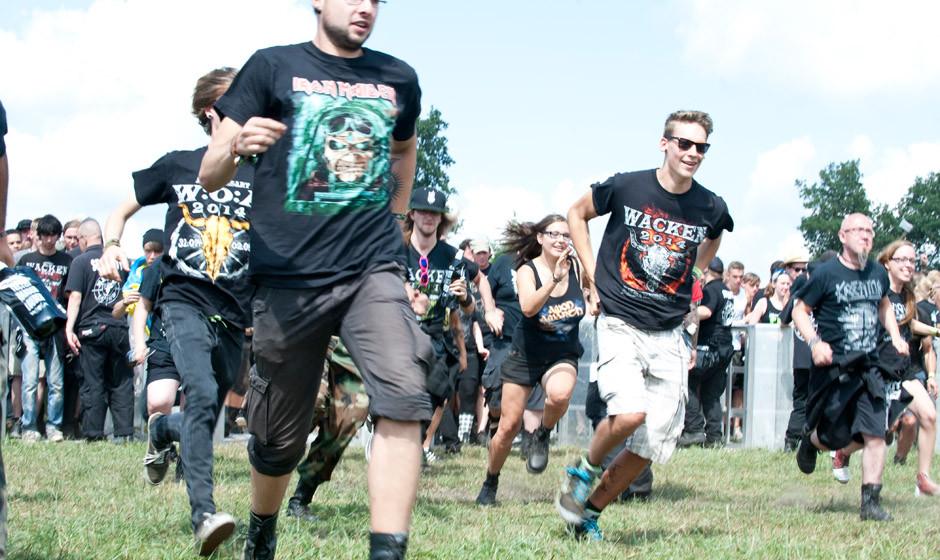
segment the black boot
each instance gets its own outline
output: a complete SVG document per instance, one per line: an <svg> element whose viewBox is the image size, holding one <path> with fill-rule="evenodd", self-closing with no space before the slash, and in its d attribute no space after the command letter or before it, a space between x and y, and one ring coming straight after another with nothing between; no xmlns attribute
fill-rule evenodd
<svg viewBox="0 0 940 560"><path fill-rule="evenodd" d="M544 471L548 464L548 460L550 441L550 430L540 424L539 428L531 435L530 445L528 454L526 467L528 472L532 474L539 474Z"/></svg>
<svg viewBox="0 0 940 560"><path fill-rule="evenodd" d="M300 520L310 522L315 522L319 519L311 513L309 506L312 500L313 495L317 487L316 485L310 485L300 478L297 485L295 492L289 500L286 511L287 517L295 517Z"/></svg>
<svg viewBox="0 0 940 560"><path fill-rule="evenodd" d="M493 505L495 502L495 497L497 492L498 486L499 473L493 474L487 473L487 475L476 501L477 504L482 505Z"/></svg>
<svg viewBox="0 0 940 560"><path fill-rule="evenodd" d="M391 534L373 533L370 532L370 560L398 560L404 558L407 546L408 534L407 532Z"/></svg>
<svg viewBox="0 0 940 560"><path fill-rule="evenodd" d="M889 514L882 509L880 503L880 492L882 488L882 484L863 484L861 488L861 499L860 518L864 521L868 520L879 521L889 521L892 519Z"/></svg>
<svg viewBox="0 0 940 560"><path fill-rule="evenodd" d="M243 560L273 560L275 556L277 538L276 533L277 513L267 516L260 516L251 510L249 525L243 550Z"/></svg>

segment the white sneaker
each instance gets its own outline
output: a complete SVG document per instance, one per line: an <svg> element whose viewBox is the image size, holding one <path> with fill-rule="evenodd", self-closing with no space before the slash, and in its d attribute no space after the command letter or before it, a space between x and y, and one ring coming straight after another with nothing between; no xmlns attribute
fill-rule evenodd
<svg viewBox="0 0 940 560"><path fill-rule="evenodd" d="M59 442L64 441L64 436L61 430L57 428L53 427L46 427L46 437L49 441L54 442Z"/></svg>
<svg viewBox="0 0 940 560"><path fill-rule="evenodd" d="M24 430L22 433L21 441L31 443L39 442L42 438L41 434L35 430Z"/></svg>
<svg viewBox="0 0 940 560"><path fill-rule="evenodd" d="M195 548L197 553L202 556L208 556L212 554L221 543L233 533L235 526L234 518L230 515L225 513L213 513L215 514L204 513L205 518L195 529L196 544Z"/></svg>
<svg viewBox="0 0 940 560"><path fill-rule="evenodd" d="M424 454L425 462L428 464L435 464L440 462L440 458L429 448L424 448Z"/></svg>

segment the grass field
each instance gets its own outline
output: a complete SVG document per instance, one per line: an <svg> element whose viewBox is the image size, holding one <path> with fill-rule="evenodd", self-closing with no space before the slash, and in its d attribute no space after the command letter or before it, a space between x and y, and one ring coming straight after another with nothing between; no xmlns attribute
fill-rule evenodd
<svg viewBox="0 0 940 560"><path fill-rule="evenodd" d="M501 478L496 507L483 509L473 503L484 474L485 450L475 446L422 476L411 532L410 559L661 558L940 558L940 498L914 498L915 466L886 466L883 504L896 520L886 524L862 523L858 519L860 455L852 463L852 481L843 487L832 479L828 455L820 455L816 474L804 476L796 468L793 455L756 450L692 449L678 451L668 465L656 465L653 499L646 503L611 504L599 522L606 536L602 543L579 543L567 537L552 501L565 464L578 450L554 448L549 469L541 476L528 475L521 460L512 455ZM149 559L194 558L188 501L184 487L172 483L152 488L145 483L140 465L144 444L26 444L8 439L2 443L8 481L10 559ZM318 490L313 506L321 521L313 525L282 517L279 521L278 558L366 558L368 517L365 464L361 448L352 448L335 473L333 482ZM216 500L219 510L232 513L241 523L247 518L249 495L248 465L243 443L216 447ZM214 558L241 558L238 532L214 554Z"/></svg>

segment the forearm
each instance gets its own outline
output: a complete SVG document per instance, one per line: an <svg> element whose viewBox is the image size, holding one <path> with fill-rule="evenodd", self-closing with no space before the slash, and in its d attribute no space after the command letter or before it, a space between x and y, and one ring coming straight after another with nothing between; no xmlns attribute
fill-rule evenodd
<svg viewBox="0 0 940 560"><path fill-rule="evenodd" d="M479 324L475 321L472 323L473 327L473 335L477 348L482 348L485 346L482 334L482 330Z"/></svg>
<svg viewBox="0 0 940 560"><path fill-rule="evenodd" d="M802 301L798 301L793 307L792 316L792 321L794 326L807 343L814 339L817 335L809 315L809 311L806 306Z"/></svg>
<svg viewBox="0 0 940 560"><path fill-rule="evenodd" d="M392 140L390 148L390 170L395 180L396 188L393 193L391 204L391 210L393 214L406 214L415 176L417 152L417 137L413 136L411 139L402 142Z"/></svg>
<svg viewBox="0 0 940 560"><path fill-rule="evenodd" d="M128 306L123 298L117 302L112 309L111 316L117 319L120 319L124 317Z"/></svg>
<svg viewBox="0 0 940 560"><path fill-rule="evenodd" d="M709 265L716 255L720 245L722 237L720 233L717 238L713 239L706 238L699 246L697 251L696 260L694 264L695 267L702 271L706 270Z"/></svg>
<svg viewBox="0 0 940 560"><path fill-rule="evenodd" d="M229 118L225 118L217 131L212 137L202 161L199 172L199 182L203 189L209 192L217 191L230 182L235 176L237 169L232 152L232 143L234 139L241 131L242 127Z"/></svg>
<svg viewBox="0 0 940 560"><path fill-rule="evenodd" d="M883 297L879 306L879 318L882 324L895 343L902 340L898 324L894 312L893 307L888 297Z"/></svg>
<svg viewBox="0 0 940 560"><path fill-rule="evenodd" d="M927 336L932 337L936 335L936 331L935 327L925 324L915 319L911 323L911 330L913 334L920 336Z"/></svg>
<svg viewBox="0 0 940 560"><path fill-rule="evenodd" d="M67 319L65 328L66 332L74 332L74 330L81 303L81 293L72 291L69 295L67 306Z"/></svg>
<svg viewBox="0 0 940 560"><path fill-rule="evenodd" d="M480 272L478 276L476 284L482 301L484 306L484 311L492 311L496 308L494 299L492 295L492 291L487 276Z"/></svg>
<svg viewBox="0 0 940 560"><path fill-rule="evenodd" d="M153 302L142 297L137 303L132 320L132 331L136 346L146 342L147 338L146 331L147 322L153 306Z"/></svg>
<svg viewBox="0 0 940 560"><path fill-rule="evenodd" d="M692 303L690 311L685 317L683 324L683 327L690 337L690 341L693 348L697 345L700 326L700 315L697 310L701 307L698 303Z"/></svg>
<svg viewBox="0 0 940 560"><path fill-rule="evenodd" d="M533 317L542 309L547 302L556 284L553 282L545 282L539 289L533 290L524 296L520 293L520 306L523 313L526 317Z"/></svg>

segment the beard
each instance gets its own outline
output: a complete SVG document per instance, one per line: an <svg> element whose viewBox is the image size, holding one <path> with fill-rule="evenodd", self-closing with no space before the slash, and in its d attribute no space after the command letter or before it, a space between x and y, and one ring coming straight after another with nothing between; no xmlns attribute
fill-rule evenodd
<svg viewBox="0 0 940 560"><path fill-rule="evenodd" d="M856 253L860 266L860 270L865 270L868 261L869 255L869 251L859 251Z"/></svg>
<svg viewBox="0 0 940 560"><path fill-rule="evenodd" d="M346 28L334 25L327 20L324 24L324 32L331 43L341 50L350 51L358 51L369 35L360 40L352 36Z"/></svg>

